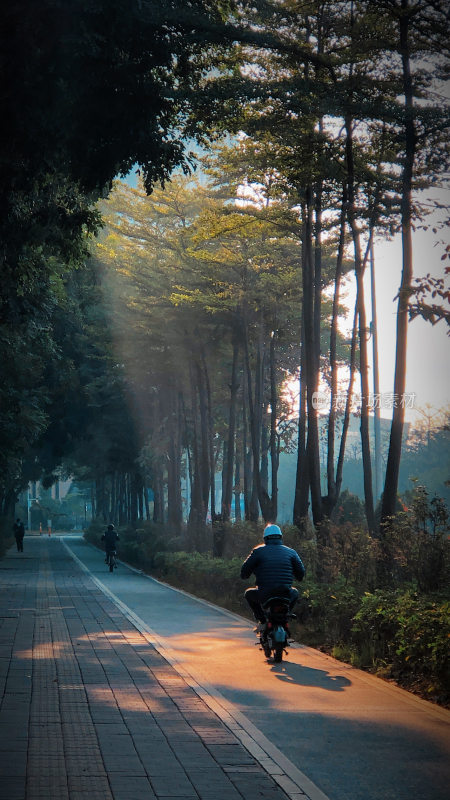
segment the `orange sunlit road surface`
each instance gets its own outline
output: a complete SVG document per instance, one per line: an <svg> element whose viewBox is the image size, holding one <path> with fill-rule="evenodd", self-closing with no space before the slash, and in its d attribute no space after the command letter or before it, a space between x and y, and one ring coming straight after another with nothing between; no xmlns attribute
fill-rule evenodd
<svg viewBox="0 0 450 800"><path fill-rule="evenodd" d="M232 718L243 714L250 725L277 746L286 757L332 800L408 800L420 796L427 800L448 800L450 740L450 712L426 702L388 683L353 668L311 648L291 646L287 659L280 664L268 662L259 648L250 623L128 569L123 564L111 578L105 571L101 553L74 539L65 542L106 592L112 592L120 607L139 628L147 631L146 638L184 674L191 676L200 686L218 693L219 703ZM111 646L120 647L119 638L114 633L108 639Z"/></svg>
<svg viewBox="0 0 450 800"><path fill-rule="evenodd" d="M203 633L175 634L166 640L167 650L183 668L198 680L204 680L213 685L222 693L234 693L239 700L239 708L244 714L256 703L264 708L288 713L319 714L334 721L338 719L392 725L396 714L390 685L354 669L310 648L290 647L288 655L281 664L274 664L266 660L262 652L248 640L248 626L243 626L241 632L246 638L245 643L238 643L233 639L239 631L234 627ZM418 726L417 715L413 715L402 723L414 729ZM415 703L417 699L399 690L404 703Z"/></svg>

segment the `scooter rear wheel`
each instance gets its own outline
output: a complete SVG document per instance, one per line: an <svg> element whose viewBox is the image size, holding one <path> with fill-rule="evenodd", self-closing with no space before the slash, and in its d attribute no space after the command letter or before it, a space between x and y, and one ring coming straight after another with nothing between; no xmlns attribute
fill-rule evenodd
<svg viewBox="0 0 450 800"><path fill-rule="evenodd" d="M283 656L283 651L284 649L283 644L279 643L278 642L275 646L274 653L274 663L278 663L282 662Z"/></svg>

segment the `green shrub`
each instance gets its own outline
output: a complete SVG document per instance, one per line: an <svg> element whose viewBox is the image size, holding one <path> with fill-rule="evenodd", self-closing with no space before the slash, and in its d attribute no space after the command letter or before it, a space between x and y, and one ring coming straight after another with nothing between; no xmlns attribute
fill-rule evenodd
<svg viewBox="0 0 450 800"><path fill-rule="evenodd" d="M450 545L448 536L450 531L448 511L444 501L437 496L430 499L425 487L418 485L408 494L407 505L403 503L403 509L382 526L381 549L379 564L379 582L389 585L414 581L422 592L434 592L450 588Z"/></svg>
<svg viewBox="0 0 450 800"><path fill-rule="evenodd" d="M410 590L379 591L363 596L359 611L355 614L352 632L359 651L366 654L365 666L371 666L376 669L383 667L403 685L414 688L415 685L444 702L449 702L450 668L450 603L446 598L420 595Z"/></svg>
<svg viewBox="0 0 450 800"><path fill-rule="evenodd" d="M83 538L90 543L96 546L102 546L101 537L104 532L106 528L106 524L101 522L98 520L93 520L85 531L84 530Z"/></svg>
<svg viewBox="0 0 450 800"><path fill-rule="evenodd" d="M318 548L316 538L313 527L308 531L309 537L304 533L301 534L298 528L293 525L288 526L283 526L283 540L284 544L296 550L299 554L305 566L307 577L311 580L317 579L318 565Z"/></svg>
<svg viewBox="0 0 450 800"><path fill-rule="evenodd" d="M223 554L225 558L240 558L242 562L251 551L255 547L263 542L263 535L264 525L247 521L242 521L235 523L225 523L225 543Z"/></svg>
<svg viewBox="0 0 450 800"><path fill-rule="evenodd" d="M13 527L14 519L7 517L0 517L0 559L14 542Z"/></svg>
<svg viewBox="0 0 450 800"><path fill-rule="evenodd" d="M321 539L317 552L318 570L321 582L329 584L339 580L352 585L355 591L361 593L367 589L374 588L376 577L376 566L379 549L377 541L363 528L353 526L349 523L338 526L329 522L326 528L322 526Z"/></svg>
<svg viewBox="0 0 450 800"><path fill-rule="evenodd" d="M341 578L333 584L328 586L306 581L303 591L303 597L308 599L311 611L305 627L305 632L309 640L311 636L319 639L327 648L350 641L351 636L352 620L359 607L359 594Z"/></svg>
<svg viewBox="0 0 450 800"><path fill-rule="evenodd" d="M225 559L214 558L207 554L179 552L163 552L156 554L154 561L156 575L162 580L197 596L240 613L248 613L248 608L243 596L246 585L240 578L241 558Z"/></svg>
<svg viewBox="0 0 450 800"><path fill-rule="evenodd" d="M394 599L397 593L378 590L373 593L366 593L361 600L359 609L354 616L352 630L353 638L362 654L363 652L362 665L368 667L375 667L379 664L385 664L392 663L395 653L395 638L398 627L398 620Z"/></svg>
<svg viewBox="0 0 450 800"><path fill-rule="evenodd" d="M332 514L332 519L336 524L341 525L348 523L361 527L366 525L365 507L364 504L358 496L345 489L340 495L337 505Z"/></svg>

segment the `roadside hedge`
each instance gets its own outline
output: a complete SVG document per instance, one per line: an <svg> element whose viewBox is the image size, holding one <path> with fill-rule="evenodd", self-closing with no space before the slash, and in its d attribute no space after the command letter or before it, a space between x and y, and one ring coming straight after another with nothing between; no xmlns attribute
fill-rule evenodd
<svg viewBox="0 0 450 800"><path fill-rule="evenodd" d="M379 591L361 597L359 610L353 617L352 638L361 659L361 666L384 672L385 677L391 677L407 688L414 689L447 705L450 699L450 602L445 597L438 595L421 595L411 590Z"/></svg>
<svg viewBox="0 0 450 800"><path fill-rule="evenodd" d="M14 542L14 538L12 530L14 521L13 518L0 517L0 559Z"/></svg>

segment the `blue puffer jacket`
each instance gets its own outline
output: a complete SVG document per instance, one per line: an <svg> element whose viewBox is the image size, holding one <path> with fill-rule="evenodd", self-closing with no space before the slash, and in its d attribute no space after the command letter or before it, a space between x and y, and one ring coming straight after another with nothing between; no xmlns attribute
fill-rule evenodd
<svg viewBox="0 0 450 800"><path fill-rule="evenodd" d="M283 544L281 538L267 540L265 544L260 545L251 552L241 568L241 578L246 579L254 572L258 588L264 591L279 587L291 588L294 577L301 581L305 574L305 568L297 552Z"/></svg>

